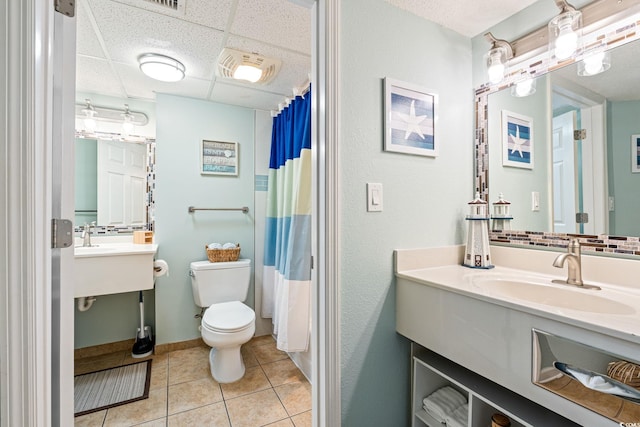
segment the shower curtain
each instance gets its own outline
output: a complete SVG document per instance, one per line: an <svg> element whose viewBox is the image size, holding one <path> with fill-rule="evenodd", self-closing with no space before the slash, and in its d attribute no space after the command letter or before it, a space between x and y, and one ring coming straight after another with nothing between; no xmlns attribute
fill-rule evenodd
<svg viewBox="0 0 640 427"><path fill-rule="evenodd" d="M268 183L263 292L262 303L262 318L272 318L274 332L277 338L277 348L283 351L292 352L307 351L310 332L311 275L311 92L297 97L274 118Z"/></svg>

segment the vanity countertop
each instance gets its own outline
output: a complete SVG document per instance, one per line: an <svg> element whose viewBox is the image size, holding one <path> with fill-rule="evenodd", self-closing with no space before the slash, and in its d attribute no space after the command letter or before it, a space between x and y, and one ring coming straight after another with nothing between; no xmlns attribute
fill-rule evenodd
<svg viewBox="0 0 640 427"><path fill-rule="evenodd" d="M627 286L592 281L585 277L585 283L600 286L602 290L592 290L551 283L552 279L566 279L566 269L558 270L558 275L541 274L516 268L497 266L492 269L475 269L452 263L436 266L432 265L422 268L397 262L395 275L399 278L452 292L501 306L613 336L640 344L640 289ZM491 286L497 282L502 290L497 291ZM405 266L409 269L398 269ZM488 282L490 286L482 286Z"/></svg>
<svg viewBox="0 0 640 427"><path fill-rule="evenodd" d="M136 244L129 242L118 242L108 243L100 242L89 247L77 246L74 247L74 254L76 258L102 257L107 256L139 255L150 254L155 254L158 248L158 244Z"/></svg>

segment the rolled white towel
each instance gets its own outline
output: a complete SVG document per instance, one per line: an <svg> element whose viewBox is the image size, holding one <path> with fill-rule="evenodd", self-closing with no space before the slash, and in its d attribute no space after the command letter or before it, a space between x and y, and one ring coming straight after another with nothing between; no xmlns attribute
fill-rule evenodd
<svg viewBox="0 0 640 427"><path fill-rule="evenodd" d="M222 244L213 242L215 243L210 243L208 246L209 249L221 249L223 248Z"/></svg>
<svg viewBox="0 0 640 427"><path fill-rule="evenodd" d="M449 386L445 386L437 390L423 400L423 404L426 411L439 421L443 423L445 422L445 417L459 407L467 402L466 398L456 390Z"/></svg>
<svg viewBox="0 0 640 427"><path fill-rule="evenodd" d="M221 247L224 249L232 249L237 247L237 245L233 243L229 242L227 242Z"/></svg>
<svg viewBox="0 0 640 427"><path fill-rule="evenodd" d="M466 403L457 408L454 412L450 414L445 417L445 422L447 427L468 427L468 404Z"/></svg>

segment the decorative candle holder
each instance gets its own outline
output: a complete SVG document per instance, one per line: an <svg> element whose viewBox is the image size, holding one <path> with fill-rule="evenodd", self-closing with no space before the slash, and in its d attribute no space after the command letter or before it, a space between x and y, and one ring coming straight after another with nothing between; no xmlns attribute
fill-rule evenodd
<svg viewBox="0 0 640 427"><path fill-rule="evenodd" d="M494 267L491 263L489 247L488 224L490 218L487 211L488 203L481 199L478 192L476 194L475 199L469 202L470 210L470 215L467 215L468 226L467 241L463 265L472 268L476 268L489 269Z"/></svg>
<svg viewBox="0 0 640 427"><path fill-rule="evenodd" d="M492 218L492 225L491 230L511 230L511 221L513 218L510 213L510 208L511 202L505 200L503 195L501 192L497 201L493 203L494 212Z"/></svg>

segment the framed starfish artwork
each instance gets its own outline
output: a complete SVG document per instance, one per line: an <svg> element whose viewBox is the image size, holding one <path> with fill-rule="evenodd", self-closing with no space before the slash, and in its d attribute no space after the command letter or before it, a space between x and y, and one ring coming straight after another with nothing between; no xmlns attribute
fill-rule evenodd
<svg viewBox="0 0 640 427"><path fill-rule="evenodd" d="M434 157L438 155L439 142L436 137L438 94L413 84L403 82L388 78L384 78L385 102L385 112L384 125L385 129L384 144L384 150L394 152Z"/></svg>
<svg viewBox="0 0 640 427"><path fill-rule="evenodd" d="M502 145L503 151L502 162L503 166L507 166L528 169L534 169L534 150L533 127L533 122L532 118L522 115L504 110L502 110Z"/></svg>
<svg viewBox="0 0 640 427"><path fill-rule="evenodd" d="M631 136L631 152L632 168L631 173L640 173L640 135L636 134Z"/></svg>

